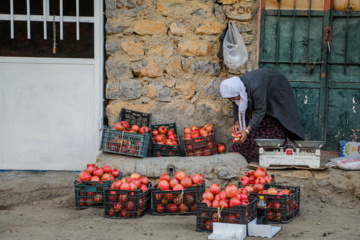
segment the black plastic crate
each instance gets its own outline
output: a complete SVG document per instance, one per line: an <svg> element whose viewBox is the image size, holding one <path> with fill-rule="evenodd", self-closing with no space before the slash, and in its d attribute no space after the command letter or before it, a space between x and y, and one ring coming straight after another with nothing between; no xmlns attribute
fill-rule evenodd
<svg viewBox="0 0 360 240"><path fill-rule="evenodd" d="M196 231L203 232L212 232L213 228L213 222L231 223L238 224L247 224L256 218L257 208L257 202L255 198L246 205L235 206L232 208L223 208L222 210L219 208L208 207L206 203L199 202L197 203L196 220ZM218 216L220 212L220 217Z"/></svg>
<svg viewBox="0 0 360 240"><path fill-rule="evenodd" d="M140 127L145 126L150 127L151 115L150 113L145 113L132 110L128 109L122 108L119 114L118 121L118 122L122 121L126 121L129 123L130 127L133 125L137 125Z"/></svg>
<svg viewBox="0 0 360 240"><path fill-rule="evenodd" d="M154 129L158 129L160 126L164 126L169 130L174 130L176 137L177 135L179 145L171 145L159 144L154 141L152 137L153 151L153 155L154 157L171 156L179 156L181 155L180 144L180 140L177 129L176 123L169 123L167 124L161 124L151 125L150 129L151 133Z"/></svg>
<svg viewBox="0 0 360 240"><path fill-rule="evenodd" d="M205 191L205 180L203 183L195 186L190 186L188 189L172 191L164 191L159 188L155 185L151 192L152 202L152 210L153 214L158 215L179 215L196 214L196 206L197 208L196 202L201 201L202 195Z"/></svg>
<svg viewBox="0 0 360 240"><path fill-rule="evenodd" d="M294 187L278 185L265 185L264 188L266 190L270 188L276 188L279 192L284 189L289 189L292 195L282 195L260 194L252 192L250 194L250 200L258 200L260 196L264 196L264 198L268 207L268 223L278 223L282 224L291 222L295 218L300 215L300 187Z"/></svg>
<svg viewBox="0 0 360 240"><path fill-rule="evenodd" d="M145 193L141 189L133 190L125 190L113 189L105 188L105 217L108 218L122 219L127 218L137 218L141 217L151 209L151 188L152 184L150 182L148 185L148 189Z"/></svg>
<svg viewBox="0 0 360 240"><path fill-rule="evenodd" d="M74 182L75 202L75 206L79 208L86 208L95 207L102 208L104 207L104 203L105 189L110 186L113 182L114 181L87 181L75 180ZM122 175L121 171L120 174L117 179L121 179Z"/></svg>
<svg viewBox="0 0 360 240"><path fill-rule="evenodd" d="M215 128L214 128L212 133L206 136L202 136L198 138L186 139L182 138L182 142L183 142L186 155L187 156L208 156L217 154L217 147L215 139Z"/></svg>
<svg viewBox="0 0 360 240"><path fill-rule="evenodd" d="M104 152L114 153L116 154L127 155L137 157L146 157L150 139L151 134L143 134L131 133L123 131L112 130L104 125L102 137L101 146L100 150Z"/></svg>

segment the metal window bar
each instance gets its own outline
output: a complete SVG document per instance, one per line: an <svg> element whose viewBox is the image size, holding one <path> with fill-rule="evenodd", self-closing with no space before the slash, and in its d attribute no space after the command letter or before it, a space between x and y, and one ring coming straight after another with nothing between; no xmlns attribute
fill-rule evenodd
<svg viewBox="0 0 360 240"><path fill-rule="evenodd" d="M347 67L347 56L348 40L349 24L349 15L351 8L350 3L351 3L350 1L352 0L348 0L348 3L346 9L346 27L345 40L345 44L344 61L344 75L348 74L347 73L346 69Z"/></svg>
<svg viewBox="0 0 360 240"><path fill-rule="evenodd" d="M27 3L27 35L28 39L31 39L31 35L30 20L30 0L27 0L26 5Z"/></svg>
<svg viewBox="0 0 360 240"><path fill-rule="evenodd" d="M14 39L14 11L13 0L10 0L10 16L11 32L11 39Z"/></svg>
<svg viewBox="0 0 360 240"><path fill-rule="evenodd" d="M79 0L76 0L76 28L77 36L77 40L80 40L80 36L79 31L80 31L79 26Z"/></svg>
<svg viewBox="0 0 360 240"><path fill-rule="evenodd" d="M47 0L43 0L43 14L44 22L43 20L44 30L44 40L47 40Z"/></svg>
<svg viewBox="0 0 360 240"><path fill-rule="evenodd" d="M276 69L278 65L279 55L279 46L280 30L280 16L281 4L281 0L277 0L279 4L278 7L278 14L277 21L276 36L277 34L276 39L276 56L275 54L276 62Z"/></svg>
<svg viewBox="0 0 360 240"><path fill-rule="evenodd" d="M293 30L292 43L291 58L291 74L293 71L293 57L295 41L295 20L296 16L295 18L296 8L296 0L294 0L294 7L293 22Z"/></svg>
<svg viewBox="0 0 360 240"><path fill-rule="evenodd" d="M63 0L60 0L60 40L63 40Z"/></svg>

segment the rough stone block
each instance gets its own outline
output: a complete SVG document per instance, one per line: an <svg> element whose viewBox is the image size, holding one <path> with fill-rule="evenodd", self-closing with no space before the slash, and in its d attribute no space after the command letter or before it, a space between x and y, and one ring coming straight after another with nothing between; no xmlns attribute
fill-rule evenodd
<svg viewBox="0 0 360 240"><path fill-rule="evenodd" d="M221 96L220 91L220 85L222 81L222 79L213 79L205 86L204 91L207 96L215 100L216 98Z"/></svg>
<svg viewBox="0 0 360 240"><path fill-rule="evenodd" d="M109 99L133 100L140 98L142 95L142 87L140 82L135 80L134 80L127 82L123 82L111 84L111 83L107 84L106 93L106 98Z"/></svg>
<svg viewBox="0 0 360 240"><path fill-rule="evenodd" d="M130 41L121 41L121 47L127 54L131 56L135 56L144 55L143 44L141 43L137 43L133 40L128 40Z"/></svg>
<svg viewBox="0 0 360 240"><path fill-rule="evenodd" d="M226 21L226 17L223 11L221 6L217 5L215 5L214 13L216 17L220 22L225 23Z"/></svg>
<svg viewBox="0 0 360 240"><path fill-rule="evenodd" d="M125 15L126 16L127 15L135 17L137 12L141 11L141 10L145 9L144 1L134 0L105 0L105 8L106 12L105 13L107 17L120 17Z"/></svg>
<svg viewBox="0 0 360 240"><path fill-rule="evenodd" d="M217 2L225 5L229 5L234 4L238 2L238 0L217 0Z"/></svg>
<svg viewBox="0 0 360 240"><path fill-rule="evenodd" d="M147 96L151 98L161 102L169 102L171 101L170 92L169 88L168 88L162 84L155 80L153 82L147 86Z"/></svg>
<svg viewBox="0 0 360 240"><path fill-rule="evenodd" d="M194 83L192 82L188 82L190 83L180 85L176 85L176 89L180 90L184 98L188 100L192 98L195 94L196 87Z"/></svg>
<svg viewBox="0 0 360 240"><path fill-rule="evenodd" d="M191 69L195 72L193 73L203 73L212 75L217 76L219 76L221 69L219 62L215 62L213 63L210 61L204 62L200 61L196 61L191 65Z"/></svg>
<svg viewBox="0 0 360 240"><path fill-rule="evenodd" d="M158 57L166 58L166 59L170 58L173 54L173 45L168 43L166 44L158 44L160 45L151 44L146 54L146 55L151 56L155 55ZM154 46L151 46L152 45Z"/></svg>
<svg viewBox="0 0 360 240"><path fill-rule="evenodd" d="M197 1L191 1L177 0L173 1L163 0L162 1L158 1L157 5L157 9L163 17L164 16L172 16L170 17L186 16L193 15L200 16L202 15L209 10L209 7L205 4L201 3Z"/></svg>
<svg viewBox="0 0 360 240"><path fill-rule="evenodd" d="M312 175L310 171L306 170L301 170L297 171L293 171L289 173L287 173L279 174L280 177L290 177L303 179L307 179L311 177L312 177Z"/></svg>
<svg viewBox="0 0 360 240"><path fill-rule="evenodd" d="M206 35L213 35L222 33L226 26L224 24L217 22L208 22L210 23L206 23L199 27L195 29L195 34Z"/></svg>
<svg viewBox="0 0 360 240"><path fill-rule="evenodd" d="M173 76L177 76L183 73L181 59L174 59L169 62L166 68L166 73Z"/></svg>
<svg viewBox="0 0 360 240"><path fill-rule="evenodd" d="M140 35L149 35L162 34L166 33L166 30L165 25L163 22L159 21L141 20L143 21L135 22L134 28L134 32L135 32Z"/></svg>
<svg viewBox="0 0 360 240"><path fill-rule="evenodd" d="M211 46L206 43L198 41L191 40L188 40L181 42L178 47L178 52L180 55L192 57L199 56L208 56L211 54L212 46Z"/></svg>
<svg viewBox="0 0 360 240"><path fill-rule="evenodd" d="M231 6L227 5L223 7L223 10L226 16L230 19L236 20L245 21L251 20L253 16L252 11L252 6L249 4L240 4L238 3Z"/></svg>
<svg viewBox="0 0 360 240"><path fill-rule="evenodd" d="M133 77L133 75L130 66L125 62L120 62L116 60L107 60L106 63L105 67L107 75L109 80L114 80L129 79Z"/></svg>
<svg viewBox="0 0 360 240"><path fill-rule="evenodd" d="M197 102L197 109L200 111L204 111L213 110L217 113L220 113L222 111L222 107L220 107L218 103L213 101L205 100L199 100L199 102Z"/></svg>
<svg viewBox="0 0 360 240"><path fill-rule="evenodd" d="M115 52L120 50L120 42L118 38L116 37L110 37L106 38L106 43L105 47L107 55L111 55L115 53Z"/></svg>
<svg viewBox="0 0 360 240"><path fill-rule="evenodd" d="M185 36L189 34L189 29L182 24L178 22L174 22L172 23L171 23L169 27L170 31L170 33L176 36Z"/></svg>
<svg viewBox="0 0 360 240"><path fill-rule="evenodd" d="M163 72L160 68L155 62L151 61L143 61L142 63L135 65L132 69L135 75L139 77L147 77L154 78L158 77L163 76Z"/></svg>
<svg viewBox="0 0 360 240"><path fill-rule="evenodd" d="M137 171L142 175L156 179L160 177L164 172L168 172L170 176L174 176L175 172L181 170L190 175L197 173L202 173L206 182L207 188L213 183L219 183L219 180L228 180L232 179L236 180L240 175L240 171L248 166L245 159L237 153L228 153L219 155L215 155L203 157L167 157L145 158L141 159L127 156L104 153L100 153L97 158L96 164L99 166L103 166L108 165L113 168L117 168L121 170L125 176ZM172 167L173 171L169 172L169 167Z"/></svg>

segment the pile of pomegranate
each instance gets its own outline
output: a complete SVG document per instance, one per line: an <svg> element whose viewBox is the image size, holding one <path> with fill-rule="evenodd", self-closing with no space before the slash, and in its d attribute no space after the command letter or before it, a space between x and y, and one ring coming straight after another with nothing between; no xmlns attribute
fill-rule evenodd
<svg viewBox="0 0 360 240"><path fill-rule="evenodd" d="M159 129L154 129L152 132L153 139L155 143L159 144L172 145L179 145L178 140L176 133L174 129L169 129L165 126L161 126L157 128Z"/></svg>
<svg viewBox="0 0 360 240"><path fill-rule="evenodd" d="M79 175L80 180L75 181L79 184L87 183L88 181L95 182L90 184L94 185L99 184L103 184L107 181L111 181L119 177L120 173L118 169L113 169L109 166L100 167L96 167L95 164L88 164L87 169L82 171ZM103 195L104 185L96 186L96 192L86 191L86 188L79 185L80 186L75 186L75 190L79 192L79 196L78 203L80 207L103 206Z"/></svg>
<svg viewBox="0 0 360 240"><path fill-rule="evenodd" d="M251 211L250 208L246 208L246 213L244 212L242 216L240 209L232 209L236 206L249 205L249 192L244 188L238 188L233 185L227 185L222 192L219 184L212 184L208 190L202 195L202 203L206 203L208 208L199 207L200 213L199 217L201 221L199 226L201 231L202 230L212 231L213 222L234 223L240 224L241 220L248 222L255 218L254 211L255 206L254 203Z"/></svg>
<svg viewBox="0 0 360 240"><path fill-rule="evenodd" d="M110 187L110 190L106 190L109 194L109 202L105 202L109 217L119 217L126 218L138 216L141 216L144 210L150 206L150 200L151 202L150 194L151 194L148 188L149 181L147 177L142 176L138 173L132 173L129 177L123 178L119 180L114 181ZM137 197L139 200L139 204L137 205L135 200ZM140 192L134 191L136 190L143 190Z"/></svg>
<svg viewBox="0 0 360 240"><path fill-rule="evenodd" d="M245 173L245 176L239 178L242 185L243 186L248 190L248 192L260 193L264 193L264 184L266 183L270 184L273 180L271 176L268 176L268 173L265 167L258 167L255 172L251 171Z"/></svg>
<svg viewBox="0 0 360 240"><path fill-rule="evenodd" d="M213 131L213 127L215 127L211 124L206 124L206 125L202 127L198 127L194 125L193 126L189 128L189 127L184 128L184 137L183 141L187 156L207 156L216 154L216 146Z"/></svg>
<svg viewBox="0 0 360 240"><path fill-rule="evenodd" d="M281 203L282 201L286 202L286 218L291 219L294 215L294 211L298 209L298 203L294 200L294 196L292 195L291 191L286 188L286 186L276 187L271 187L266 190L264 188L264 184L266 183L270 184L273 180L272 177L268 176L268 173L266 169L262 167L258 167L255 172L246 172L244 176L240 178L241 183L245 188L248 192L252 192L258 195L263 195L268 205L268 221L280 222L282 217L281 212ZM285 194L285 197L279 197ZM285 214L285 210L283 213Z"/></svg>
<svg viewBox="0 0 360 240"><path fill-rule="evenodd" d="M130 129L130 124L126 121L120 121L122 122L117 122L115 125L115 130L119 131L123 131L131 133L137 133L142 134L149 133L150 131L149 127L145 126L140 127L137 125L132 125Z"/></svg>
<svg viewBox="0 0 360 240"><path fill-rule="evenodd" d="M156 204L156 209L154 209L158 214L167 213L181 213L179 214L188 213L196 213L196 201L201 199L196 199L196 195L197 191L201 191L201 188L195 188L191 190L190 186L195 186L203 184L204 180L202 174L195 174L191 177L186 175L183 171L178 171L173 179L166 173L160 176L157 187L161 189L162 191L153 190L153 194L155 194ZM168 193L163 193L164 190ZM176 193L172 191L177 191Z"/></svg>

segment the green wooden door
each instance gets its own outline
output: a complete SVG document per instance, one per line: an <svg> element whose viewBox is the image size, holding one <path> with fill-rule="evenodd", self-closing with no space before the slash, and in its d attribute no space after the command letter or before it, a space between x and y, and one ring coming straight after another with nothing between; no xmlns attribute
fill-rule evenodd
<svg viewBox="0 0 360 240"><path fill-rule="evenodd" d="M355 31L349 34L348 55L347 74L345 75L343 69L339 72L340 68L344 68L344 24L344 17L335 18L333 11L305 10L267 10L262 8L259 68L272 68L283 73L289 80L294 92L298 106L300 116L307 140L323 140L327 142L326 149L334 149L338 148L340 140L351 140L345 136L360 130L359 121L356 122L356 114L359 115L360 108L355 114L353 109L358 107L360 82L359 71L360 46L354 48L356 42L360 44L360 33ZM349 29L360 29L358 18L352 17L349 22ZM327 33L329 29L333 29L330 40ZM328 50L327 38L331 42L329 55ZM344 106L347 102L351 103L349 109ZM343 56L339 59L338 54Z"/></svg>

